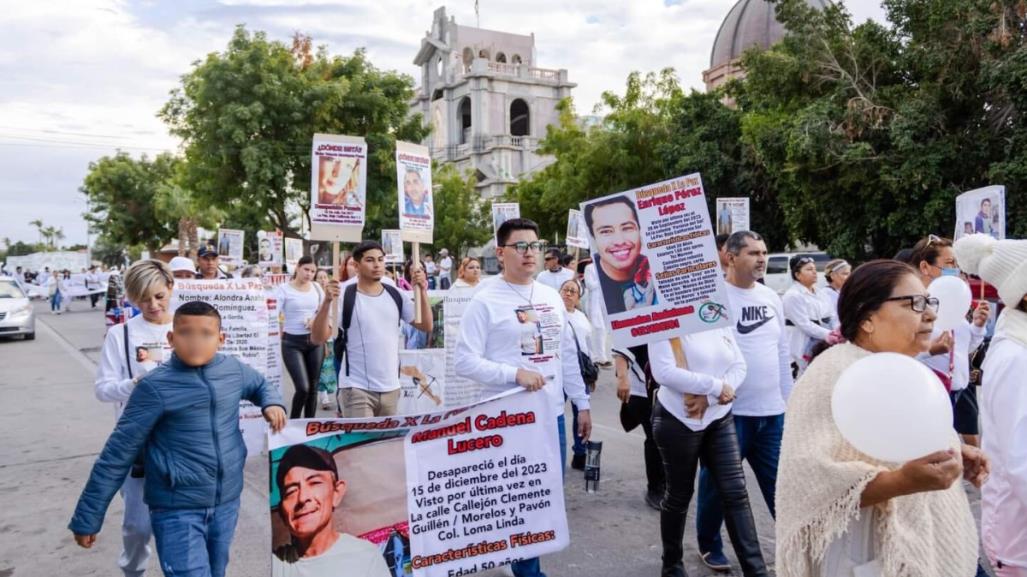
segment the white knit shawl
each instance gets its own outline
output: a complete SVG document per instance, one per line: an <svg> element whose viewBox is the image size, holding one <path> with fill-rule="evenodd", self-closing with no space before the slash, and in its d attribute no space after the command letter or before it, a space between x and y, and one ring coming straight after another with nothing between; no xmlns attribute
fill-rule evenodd
<svg viewBox="0 0 1027 577"><path fill-rule="evenodd" d="M841 344L831 348L817 357L793 388L786 415L776 492L776 560L778 577L809 577L817 574L827 546L844 533L850 522L860 516L860 501L863 490L880 472L895 468L897 464L878 461L860 452L843 439L833 420L831 406L833 388L842 372L851 364L872 353L851 344ZM878 557L885 577L973 577L978 557L978 536L975 523L961 482L957 481L948 490L918 493L895 498L878 505L874 531ZM953 431L952 446L958 451L959 438ZM878 402L889 403L888 397Z"/></svg>

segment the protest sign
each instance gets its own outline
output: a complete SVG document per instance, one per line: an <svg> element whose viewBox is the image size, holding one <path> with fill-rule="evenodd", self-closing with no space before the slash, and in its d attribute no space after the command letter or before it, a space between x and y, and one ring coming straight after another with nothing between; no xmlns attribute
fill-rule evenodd
<svg viewBox="0 0 1027 577"><path fill-rule="evenodd" d="M729 325L726 313L727 298L700 176L693 174L581 203L581 208L586 220L597 274L599 278L607 321L612 329L614 348L640 345Z"/></svg>
<svg viewBox="0 0 1027 577"><path fill-rule="evenodd" d="M50 271L59 270L57 271L67 270L77 272L90 267L89 256L86 251L55 251L51 252L39 252L21 256L8 255L5 259L6 265L9 270L13 271L20 266L25 271L42 272L48 267Z"/></svg>
<svg viewBox="0 0 1027 577"><path fill-rule="evenodd" d="M455 357L460 338L460 321L475 291L474 287L450 288L444 302L443 309L444 343L446 358L446 371L444 400L446 408L454 408L467 405L477 401L481 395L481 385L475 382L457 374L455 370Z"/></svg>
<svg viewBox="0 0 1027 577"><path fill-rule="evenodd" d="M990 235L997 239L1005 239L1006 230L1005 205L1005 187L1001 185L994 185L965 192L956 197L956 221L954 239L958 239L968 234L980 233Z"/></svg>
<svg viewBox="0 0 1027 577"><path fill-rule="evenodd" d="M385 262L388 264L401 264L405 262L403 240L400 230L382 230L382 246L385 252Z"/></svg>
<svg viewBox="0 0 1027 577"><path fill-rule="evenodd" d="M291 420L281 433L269 436L269 512L272 529L272 574L290 575L304 544L314 540L335 544L318 555L301 558L307 574L341 574L367 576L447 577L492 569L517 560L556 552L569 544L555 419L546 396L522 391L445 413L367 419ZM330 515L310 515L303 495L317 492Z"/></svg>
<svg viewBox="0 0 1027 577"><path fill-rule="evenodd" d="M498 234L498 228L507 220L520 217L519 203L492 203L492 214L494 233L495 238Z"/></svg>
<svg viewBox="0 0 1027 577"><path fill-rule="evenodd" d="M434 212L430 153L427 147L404 142L396 142L396 162L398 190L399 226L404 241L430 244L433 240Z"/></svg>
<svg viewBox="0 0 1027 577"><path fill-rule="evenodd" d="M220 258L222 263L238 265L243 262L243 249L244 231L233 229L218 229L218 238L217 253Z"/></svg>
<svg viewBox="0 0 1027 577"><path fill-rule="evenodd" d="M277 356L280 339L278 324L277 304L271 309L263 279L248 278L242 279L208 280L176 279L170 306L172 312L186 302L203 301L215 307L220 314L222 331L225 335L225 342L219 352L234 356L265 376L269 383L281 389L281 363ZM244 400L240 405L240 427L250 456L258 454L263 449L266 427L260 408Z"/></svg>
<svg viewBox="0 0 1027 577"><path fill-rule="evenodd" d="M444 349L423 349L421 350L401 350L399 359L400 363L400 378L401 392L398 404L398 414L403 415L442 411L444 406L446 367L446 355Z"/></svg>
<svg viewBox="0 0 1027 577"><path fill-rule="evenodd" d="M749 198L745 197L725 197L716 199L717 225L717 234L731 234L738 231L750 230L750 215Z"/></svg>
<svg viewBox="0 0 1027 577"><path fill-rule="evenodd" d="M280 269L283 263L283 237L281 231L257 231L258 247L258 257L257 262L261 269L268 271L275 269Z"/></svg>
<svg viewBox="0 0 1027 577"><path fill-rule="evenodd" d="M367 145L363 138L339 135L315 134L313 138L312 151L311 199L310 220L311 224L310 239L317 240L360 242L366 213L366 187Z"/></svg>
<svg viewBox="0 0 1027 577"><path fill-rule="evenodd" d="M567 246L576 248L589 249L589 244L587 232L582 212L575 209L570 209L568 215L568 221L566 238L565 242Z"/></svg>
<svg viewBox="0 0 1027 577"><path fill-rule="evenodd" d="M303 239L295 238L286 238L284 242L285 252L285 260L288 271L290 273L294 272L298 264L298 262L303 255Z"/></svg>

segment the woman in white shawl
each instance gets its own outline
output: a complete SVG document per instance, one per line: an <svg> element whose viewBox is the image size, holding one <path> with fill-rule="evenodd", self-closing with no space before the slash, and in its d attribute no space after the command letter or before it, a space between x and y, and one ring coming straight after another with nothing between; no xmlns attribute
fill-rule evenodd
<svg viewBox="0 0 1027 577"><path fill-rule="evenodd" d="M817 357L794 387L789 403L781 452L776 500L777 576L788 577L973 577L978 562L978 537L968 500L959 480L962 475L979 487L988 474L988 461L978 449L962 445L953 430L950 448L900 465L878 461L858 451L842 437L832 418L831 399L835 383L847 366L875 352L895 352L913 357L928 348L937 305L911 267L895 261L874 261L856 268L842 289L838 305L842 336L850 342L833 346Z"/></svg>

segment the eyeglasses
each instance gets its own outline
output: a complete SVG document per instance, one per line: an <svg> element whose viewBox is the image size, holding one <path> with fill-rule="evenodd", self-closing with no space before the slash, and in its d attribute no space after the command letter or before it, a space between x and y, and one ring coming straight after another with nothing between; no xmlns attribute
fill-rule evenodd
<svg viewBox="0 0 1027 577"><path fill-rule="evenodd" d="M935 297L926 297L923 295L908 295L904 296L891 297L883 300L888 301L909 301L910 307L914 312L921 313L925 312L926 309L929 305L933 312L937 312L939 307L939 299Z"/></svg>
<svg viewBox="0 0 1027 577"><path fill-rule="evenodd" d="M567 288L563 288L558 291L562 294L575 295L579 294L578 288L568 287Z"/></svg>
<svg viewBox="0 0 1027 577"><path fill-rule="evenodd" d="M545 250L547 246L547 243L543 241L535 241L531 242L519 241L518 242L501 245L501 246L514 248L518 254L525 254L530 249L536 252L541 252Z"/></svg>

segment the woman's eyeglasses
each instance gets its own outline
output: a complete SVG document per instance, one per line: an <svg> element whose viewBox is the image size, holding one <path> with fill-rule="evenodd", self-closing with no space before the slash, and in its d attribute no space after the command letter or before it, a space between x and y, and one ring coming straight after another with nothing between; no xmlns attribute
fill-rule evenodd
<svg viewBox="0 0 1027 577"><path fill-rule="evenodd" d="M909 301L910 307L914 312L920 313L924 312L929 305L933 312L937 312L939 307L939 299L935 297L927 297L923 295L909 295L905 296L897 296L884 299L886 301Z"/></svg>
<svg viewBox="0 0 1027 577"><path fill-rule="evenodd" d="M535 241L531 242L521 241L502 245L504 247L511 247L515 249L518 254L525 254L530 249L536 252L540 252L545 251L547 247L547 243L543 241Z"/></svg>

